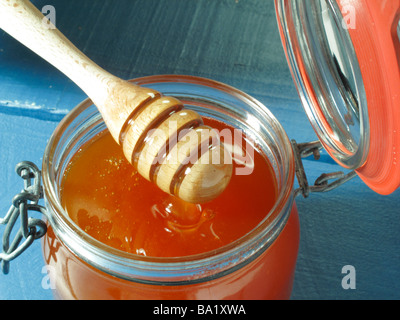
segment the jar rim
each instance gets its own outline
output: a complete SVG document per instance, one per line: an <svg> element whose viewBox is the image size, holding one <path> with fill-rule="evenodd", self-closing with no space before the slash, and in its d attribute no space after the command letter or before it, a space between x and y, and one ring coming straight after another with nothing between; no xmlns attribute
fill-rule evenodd
<svg viewBox="0 0 400 320"><path fill-rule="evenodd" d="M87 234L72 221L63 207L54 186L54 173L51 169L53 164L56 147L65 129L86 109L93 105L89 98L77 105L59 124L50 138L45 150L42 166L42 175L46 207L51 210L48 219L55 233L64 243L68 242L70 248L75 254L86 262L99 269L118 277L132 280L131 268L135 268L135 280L141 282L148 282L146 279L148 274L152 274L152 278L162 282L166 281L171 284L182 283L182 279L190 279L191 283L211 276L205 272L201 275L194 275L199 265L207 262L210 270L215 269L216 265L228 260L238 266L245 262L238 260L238 254L250 246L254 247L251 256L244 260L254 259L263 252L275 239L287 221L294 199L294 186L295 168L293 155L290 142L283 128L278 121L263 104L247 94L235 88L217 81L199 77L182 75L157 75L138 78L129 81L145 86L154 83L177 82L215 88L244 101L265 115L273 124L273 128L278 131L283 140L285 145L280 147L285 148L288 158L285 186L279 193L274 207L266 214L264 219L253 229L245 235L229 244L212 251L198 254L180 257L149 257L126 252L110 247ZM270 241L267 246L259 241L267 235ZM101 252L103 262L99 263L95 257ZM222 272L226 272L235 268L231 266ZM165 274L161 276L158 272L162 269Z"/></svg>

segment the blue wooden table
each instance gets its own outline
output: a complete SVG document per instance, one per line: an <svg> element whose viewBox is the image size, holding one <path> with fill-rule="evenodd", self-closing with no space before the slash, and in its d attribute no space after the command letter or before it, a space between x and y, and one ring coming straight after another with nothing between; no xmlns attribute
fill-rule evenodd
<svg viewBox="0 0 400 320"><path fill-rule="evenodd" d="M316 140L316 136L304 113L285 60L278 33L272 0L97 0L38 0L33 2L40 9L49 4L56 9L56 25L79 48L101 66L125 79L154 74L185 74L205 77L224 82L250 94L266 105L283 125L288 135L300 142ZM385 197L372 192L357 177L334 191L297 199L301 223L301 241L292 299L400 299L400 191ZM85 98L83 92L64 76L0 30L0 216L4 215L10 206L12 197L22 188L20 179L14 172L15 165L21 160L31 160L40 166L46 142L60 120L78 103ZM35 242L31 248L11 264L10 275L0 275L0 299L52 299L51 291L46 287L45 268L39 242ZM324 154L321 161L305 160L305 166L310 182L324 172L334 172L342 169ZM343 276L342 267L352 265L356 272L356 288L345 290L342 285Z"/></svg>

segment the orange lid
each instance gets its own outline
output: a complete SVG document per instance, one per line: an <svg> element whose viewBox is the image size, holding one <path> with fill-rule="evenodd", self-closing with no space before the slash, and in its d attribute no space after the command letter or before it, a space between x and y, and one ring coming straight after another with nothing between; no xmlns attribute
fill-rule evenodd
<svg viewBox="0 0 400 320"><path fill-rule="evenodd" d="M400 186L400 0L381 1L375 0L339 0L333 1L275 0L278 22L282 41L296 86L309 119L326 150L343 167L356 170L361 179L372 189L381 194L390 194Z"/></svg>

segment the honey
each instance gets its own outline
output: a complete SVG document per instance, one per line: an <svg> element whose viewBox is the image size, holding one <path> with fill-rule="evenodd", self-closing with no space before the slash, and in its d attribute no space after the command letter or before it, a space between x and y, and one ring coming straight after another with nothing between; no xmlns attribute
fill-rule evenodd
<svg viewBox="0 0 400 320"><path fill-rule="evenodd" d="M276 201L276 187L270 164L261 153L256 151L245 136L238 145L243 154L251 155L252 174L234 175L227 189L217 199L205 204L193 204L187 203L158 189L155 185L141 177L130 163L125 158L119 145L116 144L108 132L103 132L93 141L84 146L73 158L65 175L62 187L62 203L72 220L83 230L96 239L114 248L139 255L158 257L180 257L202 253L217 249L240 238L257 226L271 209ZM206 119L207 124L221 131L228 128L233 137L234 129L214 120ZM241 163L233 157L234 167L244 167Z"/></svg>

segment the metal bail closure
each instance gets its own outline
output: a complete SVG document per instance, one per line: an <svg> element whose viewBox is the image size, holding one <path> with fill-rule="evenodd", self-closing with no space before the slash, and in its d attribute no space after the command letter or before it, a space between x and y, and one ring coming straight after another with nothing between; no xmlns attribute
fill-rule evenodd
<svg viewBox="0 0 400 320"><path fill-rule="evenodd" d="M340 186L353 178L357 175L355 171L352 171L346 174L342 172L326 173L322 174L315 182L313 186L309 185L302 161L302 158L306 158L312 155L314 156L315 160L319 160L320 156L320 150L322 149L322 145L320 141L297 144L296 140L292 140L291 142L294 155L296 170L296 176L299 184L299 188L295 190L295 197L301 194L304 198L308 197L310 193L317 192L321 193L330 191Z"/></svg>
<svg viewBox="0 0 400 320"><path fill-rule="evenodd" d="M362 180L372 189L381 194L390 194L400 186L400 41L398 32L400 13L400 0L382 1L358 0L325 0L315 1L293 0L275 0L279 28L283 45L296 87L307 115L324 148L335 161L345 168L356 171Z"/></svg>
<svg viewBox="0 0 400 320"><path fill-rule="evenodd" d="M24 181L24 187L22 191L14 197L10 208L4 218L0 218L0 224L6 225L3 233L2 246L2 251L0 254L1 269L4 274L9 274L9 262L16 258L28 248L32 244L34 240L38 239L44 236L47 230L47 227L44 221L28 217L29 211L36 211L46 215L46 209L42 206L38 205L38 201L43 198L41 182L41 172L35 164L26 161L19 163L16 167L16 172ZM13 229L19 217L20 219L20 225L17 231L13 233ZM15 234L11 244L10 239L12 234ZM21 243L24 238L25 240Z"/></svg>

